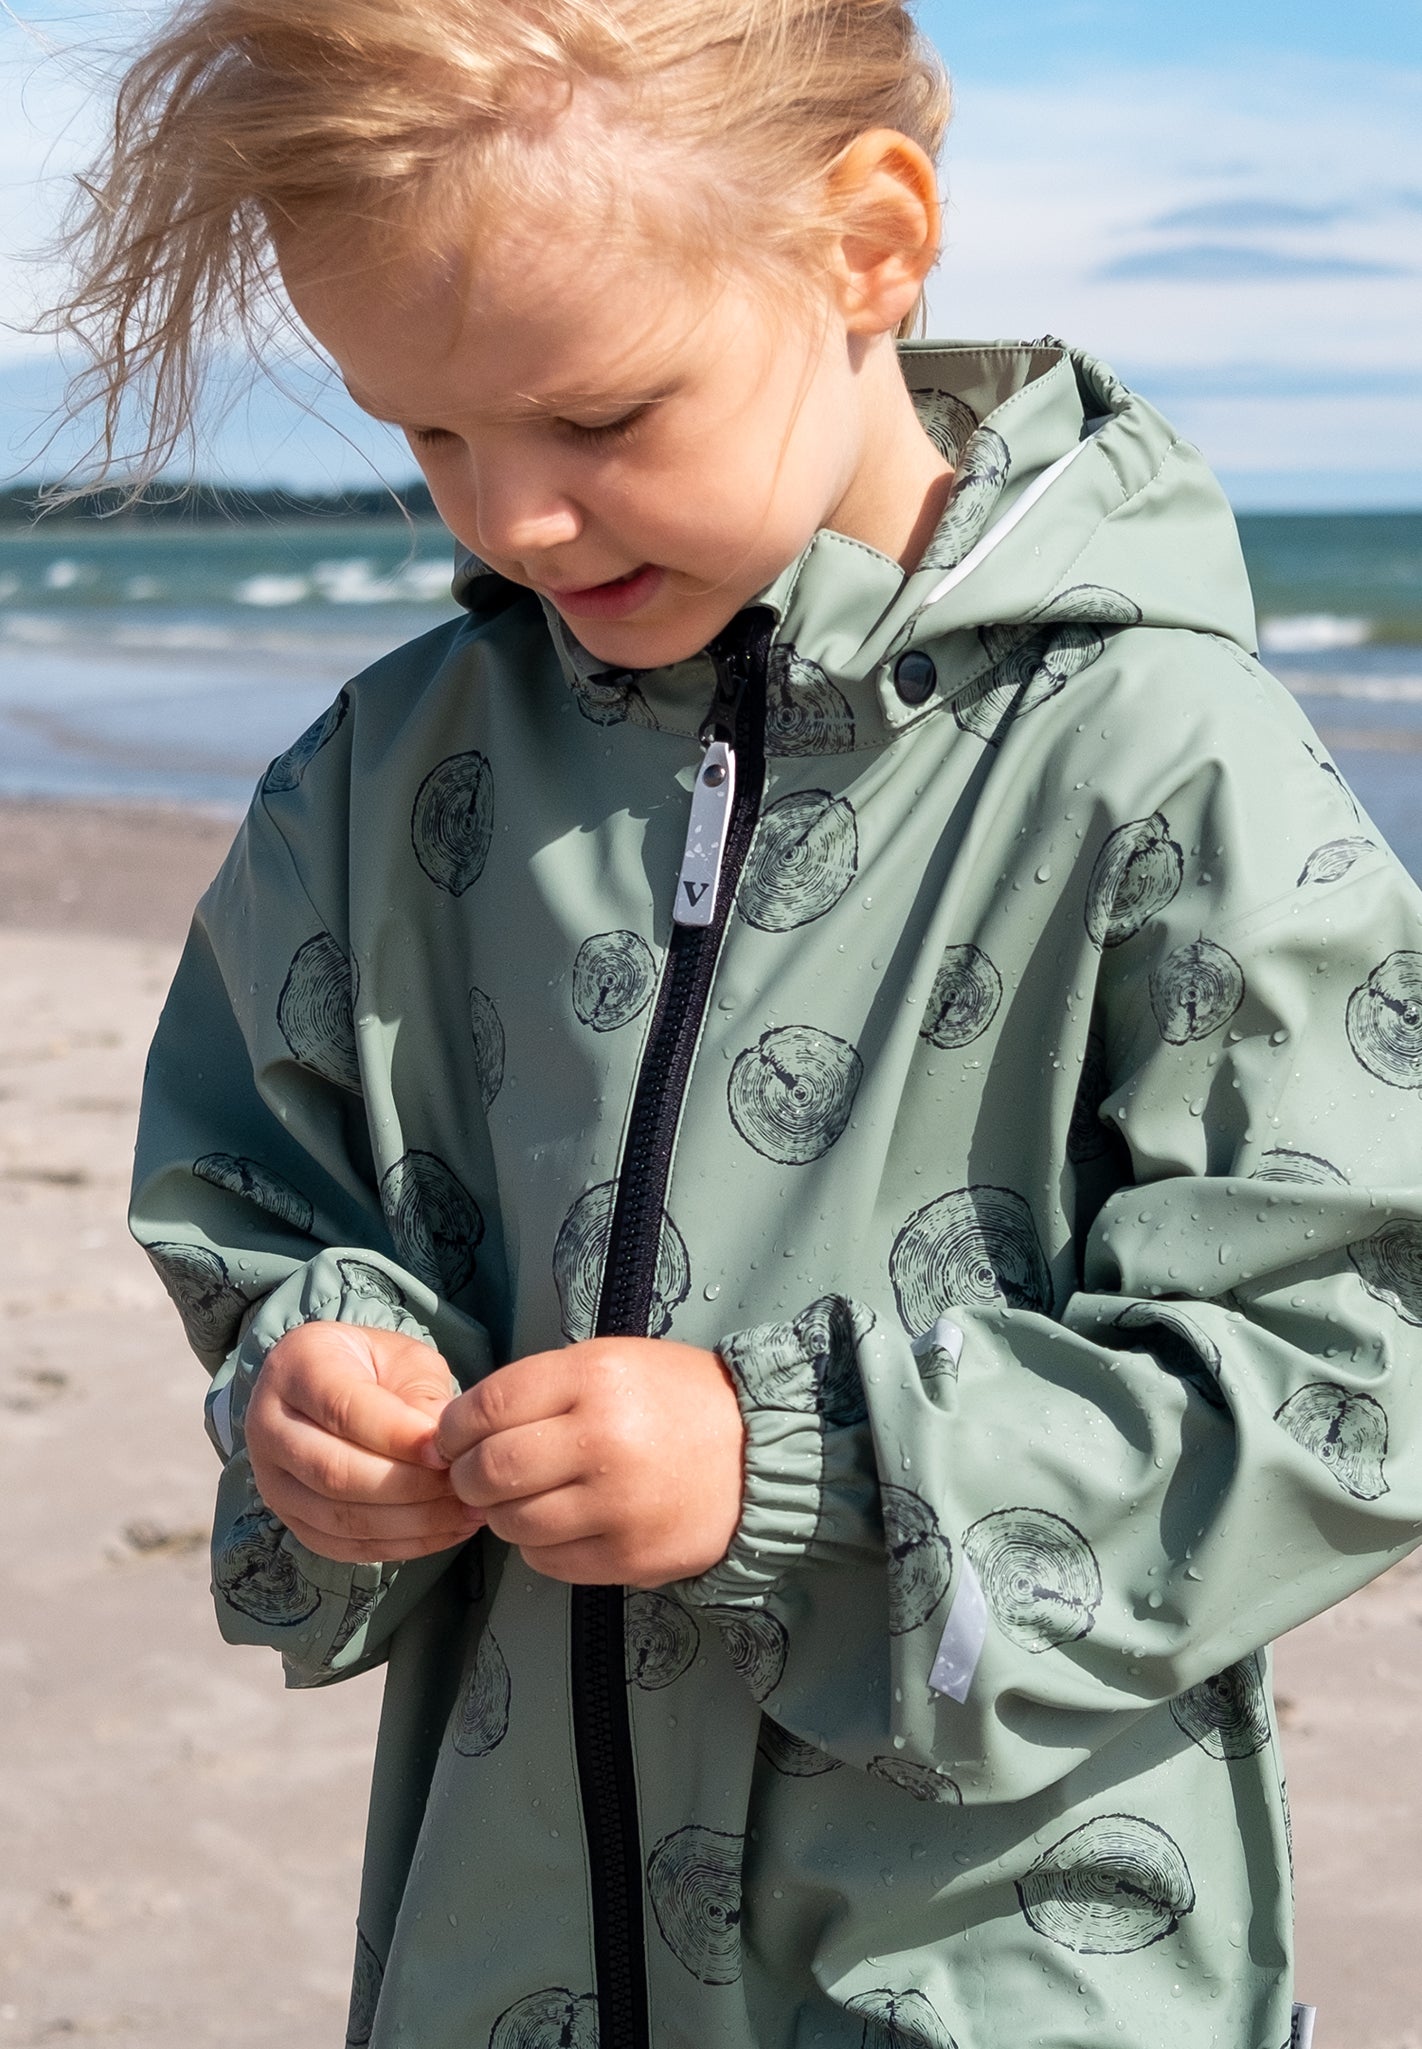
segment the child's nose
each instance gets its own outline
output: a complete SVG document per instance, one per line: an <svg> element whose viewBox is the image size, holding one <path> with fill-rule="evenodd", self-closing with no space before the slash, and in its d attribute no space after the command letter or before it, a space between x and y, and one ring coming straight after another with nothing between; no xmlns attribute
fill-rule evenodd
<svg viewBox="0 0 1422 2049"><path fill-rule="evenodd" d="M478 492L477 517L481 549L493 558L535 559L553 549L564 547L579 537L584 523L576 505L553 489L537 487L533 479L526 477L501 488L483 488Z"/></svg>

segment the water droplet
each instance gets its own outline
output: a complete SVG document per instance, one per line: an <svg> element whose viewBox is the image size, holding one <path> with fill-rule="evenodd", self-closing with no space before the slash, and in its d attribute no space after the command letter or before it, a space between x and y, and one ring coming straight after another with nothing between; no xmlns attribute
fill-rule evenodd
<svg viewBox="0 0 1422 2049"><path fill-rule="evenodd" d="M1051 880L1052 871L1049 864L1044 863L1035 870L1035 878L1038 883L1046 883Z"/></svg>
<svg viewBox="0 0 1422 2049"><path fill-rule="evenodd" d="M716 1300L721 1291L720 1283L712 1282L706 1284L703 1290L704 1297L708 1302Z"/></svg>

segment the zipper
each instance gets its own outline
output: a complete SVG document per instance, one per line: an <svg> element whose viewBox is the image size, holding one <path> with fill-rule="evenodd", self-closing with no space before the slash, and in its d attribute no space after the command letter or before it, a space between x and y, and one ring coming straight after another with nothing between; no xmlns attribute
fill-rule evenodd
<svg viewBox="0 0 1422 2049"><path fill-rule="evenodd" d="M663 1210L677 1128L727 919L759 815L765 772L764 739L766 684L773 614L755 606L738 615L709 648L717 674L717 692L700 736L703 748L678 886L678 913L685 907L696 921L674 921L657 1004L636 1083L609 1232L596 1335L648 1335ZM573 1731L588 1858L600 2049L650 2049L642 1857L624 1649L624 1588L574 1587L571 1594L570 1658ZM688 876L703 887L692 893L681 888Z"/></svg>

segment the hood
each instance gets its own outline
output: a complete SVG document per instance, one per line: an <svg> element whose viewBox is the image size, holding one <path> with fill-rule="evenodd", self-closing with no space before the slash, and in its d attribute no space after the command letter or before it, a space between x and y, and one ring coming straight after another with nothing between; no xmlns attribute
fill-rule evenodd
<svg viewBox="0 0 1422 2049"><path fill-rule="evenodd" d="M912 572L860 542L824 529L757 598L777 615L776 641L820 667L867 712L875 707L885 735L973 687L1022 633L1059 625L1111 628L1143 624L1221 635L1251 654L1256 646L1253 604L1235 522L1222 490L1201 457L1148 402L1127 389L1104 364L1057 341L1029 343L908 342L900 346L901 364L926 430L956 469L955 487L922 561ZM639 687L661 723L695 728L705 694L688 671L705 672L704 656L670 669L638 673ZM893 667L907 649L931 644L939 683L928 703L905 708L893 686ZM455 597L476 615L503 608L511 587L470 554L455 574ZM608 673L544 604L560 658L575 688Z"/></svg>

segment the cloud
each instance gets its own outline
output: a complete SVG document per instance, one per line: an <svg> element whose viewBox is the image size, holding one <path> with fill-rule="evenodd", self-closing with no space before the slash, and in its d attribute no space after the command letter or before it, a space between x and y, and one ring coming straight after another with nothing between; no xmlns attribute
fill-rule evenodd
<svg viewBox="0 0 1422 2049"><path fill-rule="evenodd" d="M1092 275L1099 282L1160 282L1205 285L1254 284L1262 282L1332 278L1377 279L1411 276L1410 269L1384 261L1350 257L1323 251L1307 253L1250 245L1201 242L1127 253L1097 268Z"/></svg>
<svg viewBox="0 0 1422 2049"><path fill-rule="evenodd" d="M1345 203L1311 207L1293 202L1247 197L1223 199L1175 209L1158 216L1148 224L1156 230L1237 231L1252 232L1326 226L1346 217L1353 209Z"/></svg>

